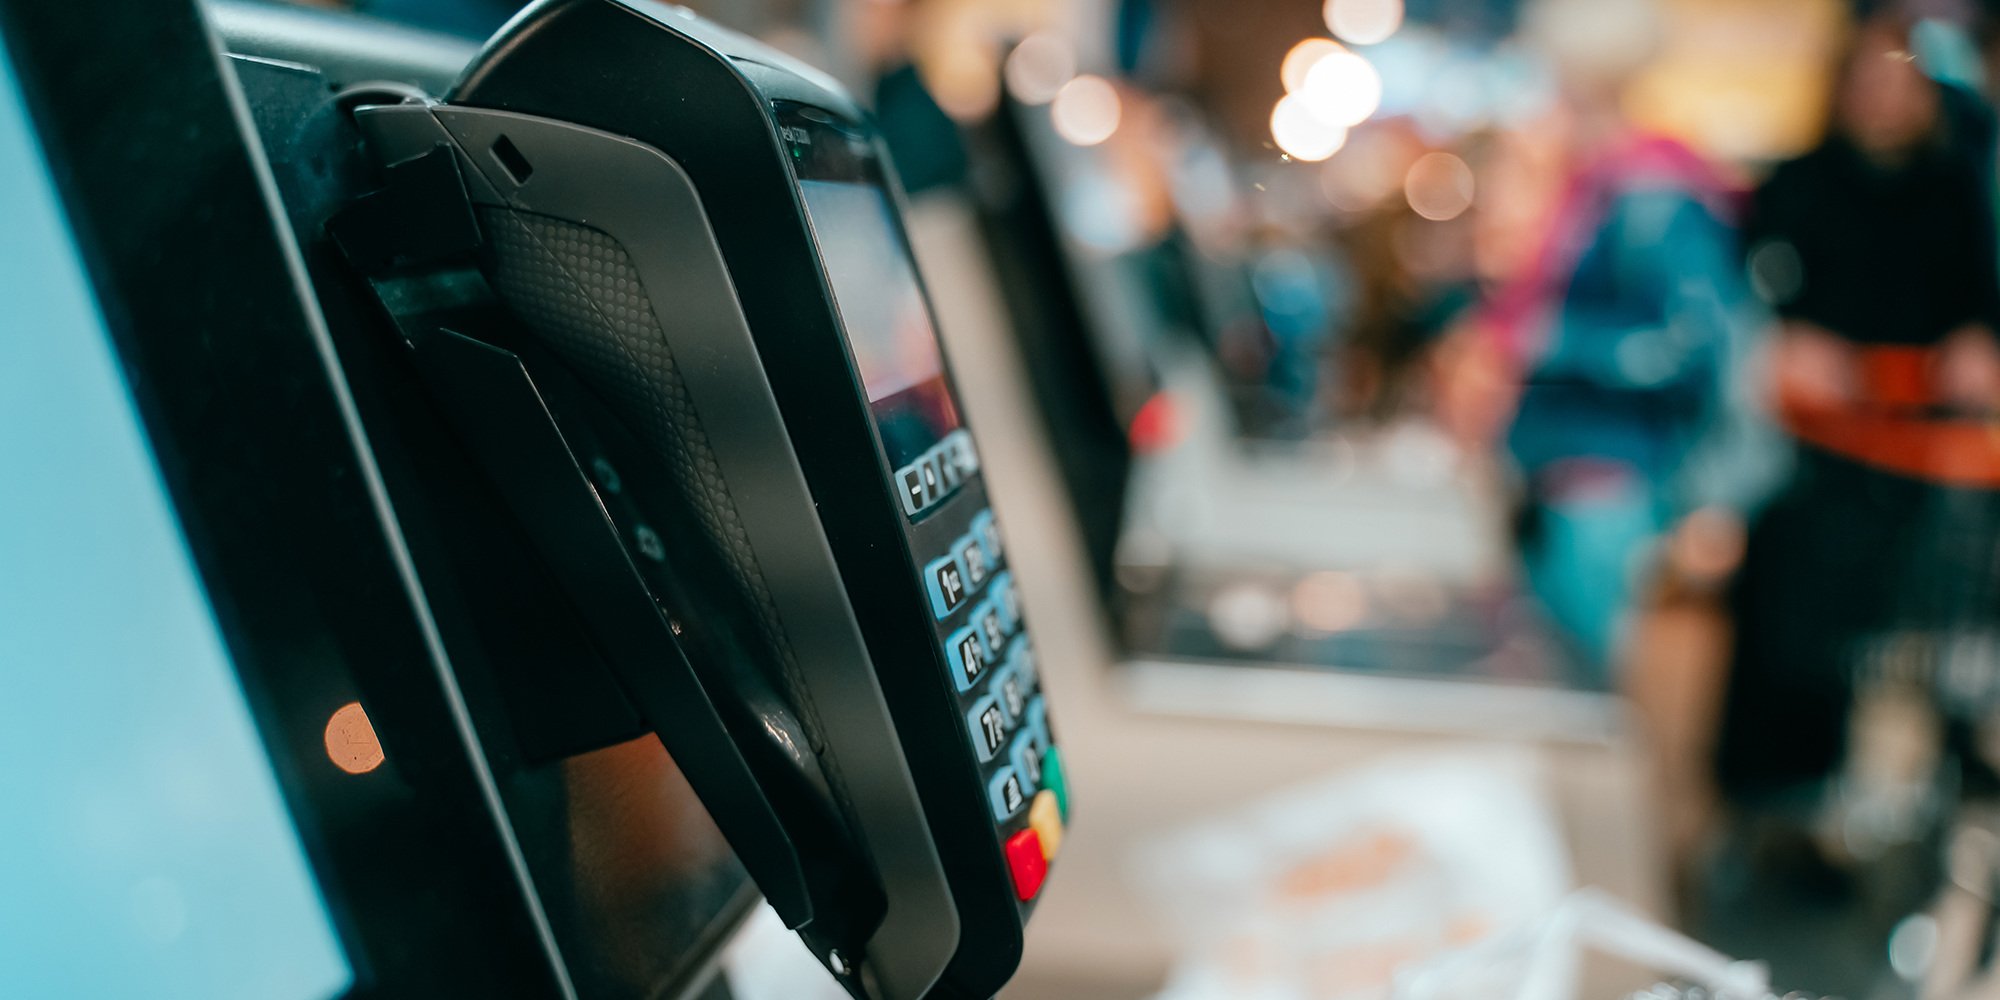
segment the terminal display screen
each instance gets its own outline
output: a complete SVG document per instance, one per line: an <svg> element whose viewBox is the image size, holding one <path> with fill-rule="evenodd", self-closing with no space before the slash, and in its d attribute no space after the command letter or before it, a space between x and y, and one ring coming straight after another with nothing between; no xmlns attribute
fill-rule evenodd
<svg viewBox="0 0 2000 1000"><path fill-rule="evenodd" d="M0 997L184 996L318 1000L345 993L354 980L208 602L69 230L17 84L0 50L0 285L0 470L0 771Z"/></svg>
<svg viewBox="0 0 2000 1000"><path fill-rule="evenodd" d="M780 109L779 117L792 152L805 205L878 431L892 468L908 466L941 446L961 424L960 410L946 375L938 337L870 143L858 131L813 108L793 106Z"/></svg>

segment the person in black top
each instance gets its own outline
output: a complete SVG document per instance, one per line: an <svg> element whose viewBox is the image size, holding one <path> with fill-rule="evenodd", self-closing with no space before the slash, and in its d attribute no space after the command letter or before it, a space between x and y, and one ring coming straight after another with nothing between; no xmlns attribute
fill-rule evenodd
<svg viewBox="0 0 2000 1000"><path fill-rule="evenodd" d="M1758 955L1791 988L1853 995L1893 976L1883 965L1896 921L1930 903L1939 878L1928 838L1950 817L1951 789L1968 794L1987 781L1968 714L1951 706L1946 657L1959 640L1997 634L1996 553L2000 553L2000 440L1983 421L2000 399L2000 349L1993 338L2000 297L1987 169L1992 131L1984 109L1928 78L1910 55L1906 24L1878 17L1857 29L1833 95L1829 133L1819 147L1777 169L1755 195L1744 232L1750 278L1778 318L1767 351L1778 418L1794 443L1791 479L1754 519L1728 601L1735 628L1714 759L1718 790L1730 808L1693 905L1702 938L1730 953Z"/></svg>
<svg viewBox="0 0 2000 1000"><path fill-rule="evenodd" d="M1756 194L1745 236L1752 282L1780 317L1770 355L1780 416L1798 444L1793 479L1755 523L1732 598L1736 626L1732 669L1718 743L1718 780L1726 797L1740 804L1820 809L1826 781L1847 759L1857 679L1896 635L1948 635L1953 629L1988 626L1994 616L1995 492L1965 470L1994 465L1992 437L1965 436L1965 414L1991 414L2000 398L2000 351L1993 334L2000 317L2000 283L1988 176L1992 130L1985 111L1926 77L1909 54L1904 24L1879 18L1858 29L1836 92L1830 133L1817 149L1780 166Z"/></svg>
<svg viewBox="0 0 2000 1000"><path fill-rule="evenodd" d="M1850 344L1935 345L1955 334L1989 338L2000 297L1985 179L1977 171L1984 157L1974 137L1980 112L1949 100L1961 96L1929 79L1897 47L1897 34L1878 26L1865 31L1838 99L1836 130L1817 149L1780 166L1756 194L1746 238L1753 250L1752 274L1785 321L1785 334L1831 334Z"/></svg>

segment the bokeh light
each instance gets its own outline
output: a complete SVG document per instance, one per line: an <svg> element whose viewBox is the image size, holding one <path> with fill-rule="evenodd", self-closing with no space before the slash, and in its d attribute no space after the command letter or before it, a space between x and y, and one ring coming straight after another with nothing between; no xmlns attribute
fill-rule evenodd
<svg viewBox="0 0 2000 1000"><path fill-rule="evenodd" d="M1273 109L1270 124L1273 140L1282 152L1297 160L1312 162L1328 159L1344 145L1347 137L1347 128L1332 124L1312 113L1302 96L1294 94L1280 99Z"/></svg>
<svg viewBox="0 0 2000 1000"><path fill-rule="evenodd" d="M1367 119L1380 105L1383 90L1381 76L1368 60L1351 51L1344 50L1324 56L1311 66L1297 95L1313 116L1330 125L1352 127Z"/></svg>
<svg viewBox="0 0 2000 1000"><path fill-rule="evenodd" d="M1447 152L1433 152L1420 157L1411 166L1404 179L1404 191L1410 207L1423 218L1434 221L1448 221L1464 213L1472 205L1474 194L1474 177L1470 168L1462 158Z"/></svg>
<svg viewBox="0 0 2000 1000"><path fill-rule="evenodd" d="M1330 30L1339 37L1353 44L1370 45L1385 41L1402 26L1404 15L1403 0L1325 0L1323 15Z"/></svg>
<svg viewBox="0 0 2000 1000"><path fill-rule="evenodd" d="M1321 189L1328 202L1343 212L1356 213L1369 211L1401 192L1409 166L1422 151L1413 140L1398 132L1381 128L1355 130L1339 154L1329 161L1321 177Z"/></svg>
<svg viewBox="0 0 2000 1000"><path fill-rule="evenodd" d="M941 109L956 121L973 122L983 119L997 107L999 95L999 69L994 58L981 49L968 46L946 58L930 60L919 64L920 76Z"/></svg>
<svg viewBox="0 0 2000 1000"><path fill-rule="evenodd" d="M1381 614L1412 627L1425 627L1437 624L1450 612L1451 596L1441 579L1433 572L1414 565L1390 564L1375 569L1370 578L1375 599L1373 606L1380 609Z"/></svg>
<svg viewBox="0 0 2000 1000"><path fill-rule="evenodd" d="M1018 102L1029 105L1048 104L1076 74L1076 54L1074 48L1066 38L1050 32L1036 32L1020 42L1009 56L1004 67L1005 82L1008 90Z"/></svg>
<svg viewBox="0 0 2000 1000"><path fill-rule="evenodd" d="M1294 586L1291 597L1293 616L1301 626L1313 632L1331 634L1343 631L1361 623L1366 616L1368 603L1367 593L1360 581L1351 574L1335 571L1322 571L1307 575Z"/></svg>
<svg viewBox="0 0 2000 1000"><path fill-rule="evenodd" d="M1103 142L1116 132L1122 116L1122 104L1116 89L1109 81L1095 75L1083 75L1074 78L1060 88L1051 103L1051 115L1055 129L1065 140L1080 146L1093 146Z"/></svg>
<svg viewBox="0 0 2000 1000"><path fill-rule="evenodd" d="M1287 93L1296 92L1303 86L1308 73L1318 61L1328 56L1345 50L1343 46L1329 39L1315 37L1305 39L1296 44L1288 51L1281 64L1280 74L1283 85Z"/></svg>
<svg viewBox="0 0 2000 1000"><path fill-rule="evenodd" d="M1232 583L1218 590L1209 601L1207 611L1209 627L1221 642L1231 648L1248 650L1266 648L1276 642L1290 626L1288 602L1280 594L1261 584L1247 581Z"/></svg>

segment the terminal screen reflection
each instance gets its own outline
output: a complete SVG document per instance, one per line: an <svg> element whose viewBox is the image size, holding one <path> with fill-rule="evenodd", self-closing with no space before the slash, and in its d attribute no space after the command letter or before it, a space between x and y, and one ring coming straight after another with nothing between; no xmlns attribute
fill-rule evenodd
<svg viewBox="0 0 2000 1000"><path fill-rule="evenodd" d="M872 412L891 467L900 468L921 458L962 424L959 409L946 375L938 337L871 146L866 139L813 108L796 108L779 114L791 143L802 195Z"/></svg>
<svg viewBox="0 0 2000 1000"><path fill-rule="evenodd" d="M226 651L69 232L21 94L0 46L0 217L8 220L0 251L0 470L0 771L0 997L192 996L268 1000L318 1000L346 992L354 980Z"/></svg>

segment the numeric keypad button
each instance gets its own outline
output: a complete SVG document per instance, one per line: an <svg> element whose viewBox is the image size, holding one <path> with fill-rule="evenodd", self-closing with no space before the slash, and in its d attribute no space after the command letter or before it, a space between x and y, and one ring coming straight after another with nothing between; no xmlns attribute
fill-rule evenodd
<svg viewBox="0 0 2000 1000"><path fill-rule="evenodd" d="M982 763L993 760L1005 745L1008 734L1008 726L1002 709L993 697L980 698L968 712L967 721L974 747Z"/></svg>
<svg viewBox="0 0 2000 1000"><path fill-rule="evenodd" d="M1017 815L1027 803L1028 793L1013 767L1004 767L989 781L989 796L995 822L1003 823Z"/></svg>
<svg viewBox="0 0 2000 1000"><path fill-rule="evenodd" d="M1025 794L1032 794L1042 785L1042 760L1046 747L1034 731L1030 730L1018 734L1010 748L1009 762L1020 777Z"/></svg>
<svg viewBox="0 0 2000 1000"><path fill-rule="evenodd" d="M939 473L942 491L946 495L958 489L965 477L965 471L959 461L955 450L945 445L941 445L931 453Z"/></svg>
<svg viewBox="0 0 2000 1000"><path fill-rule="evenodd" d="M966 603L969 597L964 571L955 555L948 554L927 564L924 570L924 578L935 616L939 619L945 619Z"/></svg>
<svg viewBox="0 0 2000 1000"><path fill-rule="evenodd" d="M1024 686L1031 688L1037 683L1039 674L1038 656L1029 639L1024 636L1015 642L1006 660L1006 665L1011 668L1019 675Z"/></svg>
<svg viewBox="0 0 2000 1000"><path fill-rule="evenodd" d="M989 602L979 606L973 613L972 622L973 626L979 629L989 648L996 652L1007 648L1009 633L1005 627L999 612Z"/></svg>
<svg viewBox="0 0 2000 1000"><path fill-rule="evenodd" d="M1052 734L1048 723L1046 701L1042 696L1035 696L1027 708L1025 724L1028 730L1045 746L1053 746Z"/></svg>
<svg viewBox="0 0 2000 1000"><path fill-rule="evenodd" d="M954 554L965 569L965 582L969 592L977 592L986 582L992 571L992 565L985 550L974 537L968 536L954 545Z"/></svg>
<svg viewBox="0 0 2000 1000"><path fill-rule="evenodd" d="M978 538L992 560L996 563L1004 558L1003 541L997 521L991 510L976 515L972 523L972 534Z"/></svg>
<svg viewBox="0 0 2000 1000"><path fill-rule="evenodd" d="M941 447L949 452L961 469L964 476L969 477L979 471L980 465L976 450L970 435L962 429L951 433Z"/></svg>
<svg viewBox="0 0 2000 1000"><path fill-rule="evenodd" d="M926 507L923 475L917 464L905 467L898 471L897 479L902 503L906 515L913 517Z"/></svg>
<svg viewBox="0 0 2000 1000"><path fill-rule="evenodd" d="M1010 633L1018 630L1022 623L1018 594L1013 584L1011 571L1003 571L996 575L990 583L988 600L1001 617L1003 626Z"/></svg>
<svg viewBox="0 0 2000 1000"><path fill-rule="evenodd" d="M968 626L953 633L946 641L947 653L956 687L962 692L969 691L984 679L990 667L990 652L975 628Z"/></svg>
<svg viewBox="0 0 2000 1000"><path fill-rule="evenodd" d="M933 453L924 457L917 465L921 475L924 492L924 506L928 507L940 501L947 492L942 480L938 457Z"/></svg>
<svg viewBox="0 0 2000 1000"><path fill-rule="evenodd" d="M991 684L990 693L1003 710L1010 727L1019 726L1025 719L1027 708L1027 693L1016 672L1010 669L1004 669L997 672Z"/></svg>

